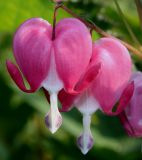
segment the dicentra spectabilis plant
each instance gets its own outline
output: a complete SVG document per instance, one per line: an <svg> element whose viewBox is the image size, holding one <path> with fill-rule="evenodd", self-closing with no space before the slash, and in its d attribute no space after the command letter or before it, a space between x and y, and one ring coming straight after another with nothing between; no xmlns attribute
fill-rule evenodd
<svg viewBox="0 0 142 160"><path fill-rule="evenodd" d="M81 77L84 73L88 66L90 59L92 55L92 43L91 36L88 29L83 23L78 20L74 18L70 18L62 20L56 25L56 35L55 39L52 39L52 28L50 24L46 21L40 18L34 18L26 21L20 26L15 34L13 42L13 52L17 63L22 73L30 85L30 89L26 89L24 84L23 79L19 70L11 61L7 61L7 67L10 74L12 78L21 90L25 92L30 93L37 91L38 89L42 87L49 92L50 96L50 101L51 107L49 112L46 117L46 123L49 129L54 133L60 126L62 122L62 119L57 106L57 96L59 91L64 88L66 92L74 94L77 92L76 87L77 83L80 81ZM86 80L89 82L87 78L82 81L84 87L87 85Z"/></svg>
<svg viewBox="0 0 142 160"><path fill-rule="evenodd" d="M112 38L102 38L94 43L93 48L93 54L90 65L99 64L100 62L101 67L97 76L88 89L81 94L76 96L74 96L67 94L63 91L59 94L59 98L62 104L62 111L67 111L75 105L83 115L83 132L78 139L78 145L83 153L85 154L92 148L93 144L93 140L90 129L91 117L93 113L99 109L108 115L117 115L121 113L124 108L125 108L131 97L133 92L133 83L128 84L131 74L131 59L128 51L119 41ZM118 101L118 106L114 107Z"/></svg>
<svg viewBox="0 0 142 160"><path fill-rule="evenodd" d="M62 0L54 0L56 6L54 11L53 26L47 21L40 18L32 18L24 22L18 29L15 34L13 42L13 51L17 66L7 59L7 69L12 78L20 89L25 92L32 93L42 88L50 104L50 109L45 118L45 123L52 133L56 132L62 123L62 118L57 105L59 97L62 107L60 111L68 112L70 110L75 106L83 115L83 131L77 140L78 145L84 155L93 147L93 138L90 127L92 114L99 110L100 110L105 114L111 116L119 116L129 135L136 136L141 136L142 126L141 111L141 86L142 74L140 73L134 74L131 80L130 80L132 68L132 62L127 47L141 57L141 53L137 50L128 44L111 36L93 24L77 16L70 10L62 4ZM61 8L77 18L68 18L61 20L56 24L57 8ZM90 31L95 30L107 38L101 38L93 43L91 36ZM29 84L30 88L28 90L24 83L23 76Z"/></svg>
<svg viewBox="0 0 142 160"><path fill-rule="evenodd" d="M134 93L128 105L125 109L124 112L121 113L119 117L125 129L128 134L129 135L133 137L141 137L142 135L142 73L140 72L136 72L132 74L131 81L134 81L135 89L134 88Z"/></svg>

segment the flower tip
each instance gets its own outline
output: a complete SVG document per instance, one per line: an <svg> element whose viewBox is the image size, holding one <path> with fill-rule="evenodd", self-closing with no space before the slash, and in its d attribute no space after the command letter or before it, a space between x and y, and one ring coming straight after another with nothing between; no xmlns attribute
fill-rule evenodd
<svg viewBox="0 0 142 160"><path fill-rule="evenodd" d="M85 155L89 152L89 149L85 148L80 148L82 154Z"/></svg>
<svg viewBox="0 0 142 160"><path fill-rule="evenodd" d="M47 127L51 132L53 134L59 129L62 123L62 118L60 114L52 115L51 116L50 111L47 116L45 118L45 123Z"/></svg>
<svg viewBox="0 0 142 160"><path fill-rule="evenodd" d="M55 132L59 129L56 127L51 126L53 127L49 128L49 129L52 134L57 133Z"/></svg>
<svg viewBox="0 0 142 160"><path fill-rule="evenodd" d="M93 146L94 142L92 136L90 135L86 135L85 134L81 135L79 138L78 136L77 143L77 144L83 154L85 155L90 151Z"/></svg>

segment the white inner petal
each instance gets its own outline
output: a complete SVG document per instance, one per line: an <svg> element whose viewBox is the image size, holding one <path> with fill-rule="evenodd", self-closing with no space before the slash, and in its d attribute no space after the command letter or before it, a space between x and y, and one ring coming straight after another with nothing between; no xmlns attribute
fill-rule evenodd
<svg viewBox="0 0 142 160"><path fill-rule="evenodd" d="M75 105L79 111L83 114L91 114L95 112L96 112L97 109L100 108L99 102L91 95L87 92L89 91L84 92L77 100L76 99Z"/></svg>
<svg viewBox="0 0 142 160"><path fill-rule="evenodd" d="M52 47L51 54L51 60L49 72L46 79L43 81L42 86L49 92L50 96L50 109L45 118L45 121L47 126L53 134L54 133L55 133L60 126L61 126L62 122L62 118L60 113L58 109L58 93L63 87L63 83L60 79L57 72L56 68L55 57L53 48Z"/></svg>
<svg viewBox="0 0 142 160"><path fill-rule="evenodd" d="M80 134L80 138L79 136L77 140L78 145L81 150L81 151L83 154L87 154L89 150L93 147L93 139L90 128L91 120L91 115L87 114L83 114L83 131L81 135Z"/></svg>
<svg viewBox="0 0 142 160"><path fill-rule="evenodd" d="M83 131L81 135L78 139L78 145L81 150L83 154L87 154L87 153L93 146L93 138L92 136L90 127L91 123L91 117L94 112L99 108L100 108L100 106L96 99L91 95L89 91L84 92L77 100L76 99L75 105L80 112L82 113L83 117Z"/></svg>
<svg viewBox="0 0 142 160"><path fill-rule="evenodd" d="M43 82L42 85L46 90L53 93L53 92L57 92L56 93L60 91L63 87L63 83L59 77L57 72L56 67L55 58L53 49L52 47L51 54L51 60L49 72L47 76Z"/></svg>
<svg viewBox="0 0 142 160"><path fill-rule="evenodd" d="M61 125L62 123L62 118L60 113L58 109L57 102L57 94L55 93L52 94L51 92L50 96L50 100L51 104L50 103L51 107L50 110L47 114L45 118L45 121L47 126L52 133L55 133Z"/></svg>

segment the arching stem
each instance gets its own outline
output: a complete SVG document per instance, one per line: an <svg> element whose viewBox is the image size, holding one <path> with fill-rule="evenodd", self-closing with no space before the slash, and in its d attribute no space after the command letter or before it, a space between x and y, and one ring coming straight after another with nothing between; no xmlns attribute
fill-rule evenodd
<svg viewBox="0 0 142 160"><path fill-rule="evenodd" d="M81 21L88 27L93 30L94 30L102 36L105 37L109 37L116 38L118 40L127 48L135 55L142 59L142 55L141 51L140 51L128 43L117 38L104 31L96 25L93 23L91 23L85 20L77 15L68 8L62 4L61 4L56 8L55 9L55 10L57 14L57 10L60 8L64 10L68 13L72 15L74 17L75 17Z"/></svg>
<svg viewBox="0 0 142 160"><path fill-rule="evenodd" d="M119 4L117 0L114 0L114 2L118 11L119 15L120 15L123 22L126 28L134 43L138 45L139 47L140 45L140 43L134 33L130 26L130 25L126 19L126 18L123 13Z"/></svg>
<svg viewBox="0 0 142 160"><path fill-rule="evenodd" d="M54 11L53 20L53 27L52 36L52 40L54 40L56 35L55 36L56 30L55 32L56 24L56 19L58 7L59 8L63 5L61 4L63 3L59 2L57 3L56 3Z"/></svg>

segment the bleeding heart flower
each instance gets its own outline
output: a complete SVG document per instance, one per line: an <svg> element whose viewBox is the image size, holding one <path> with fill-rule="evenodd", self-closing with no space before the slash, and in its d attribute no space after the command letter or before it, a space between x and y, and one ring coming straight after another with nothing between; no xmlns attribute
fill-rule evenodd
<svg viewBox="0 0 142 160"><path fill-rule="evenodd" d="M57 103L57 97L59 90L64 89L68 93L74 94L84 89L91 81L89 74L93 76L91 70L86 78L82 79L82 76L88 67L89 62L92 55L92 42L90 34L87 27L83 23L78 20L74 18L68 18L60 21L56 26L55 34L55 38L56 39L52 40L52 28L50 24L46 21L40 18L34 18L29 20L28 20L21 25L17 31L14 37L13 48L14 55L19 68L8 60L7 63L7 68L12 78L20 89L25 92L30 93L37 91L38 89L42 87L49 92L50 96L50 101L51 107L49 112L47 115L45 120L48 127L53 133L59 128L62 122L62 118L58 110ZM30 90L25 87L21 72L28 82L30 86ZM80 82L82 87L77 90L76 86Z"/></svg>
<svg viewBox="0 0 142 160"><path fill-rule="evenodd" d="M142 73L140 72L134 72L132 76L131 81L134 81L134 86L135 86L133 95L129 103L125 109L124 112L121 113L119 117L125 129L128 134L129 135L135 137L141 137L142 135Z"/></svg>
<svg viewBox="0 0 142 160"><path fill-rule="evenodd" d="M95 42L93 50L93 55L91 59L90 65L100 64L101 66L99 73L89 88L81 94L76 96L71 95L62 90L59 95L59 98L62 105L62 111L66 111L70 110L75 105L83 115L83 132L78 139L78 144L83 154L85 154L92 148L93 144L93 140L90 129L91 116L98 108L108 115L116 115L121 113L128 103L133 93L133 89L134 87L133 83L128 84L131 74L131 61L130 56L127 50L118 40L111 38L102 38ZM119 104L117 106L116 104L119 100Z"/></svg>

